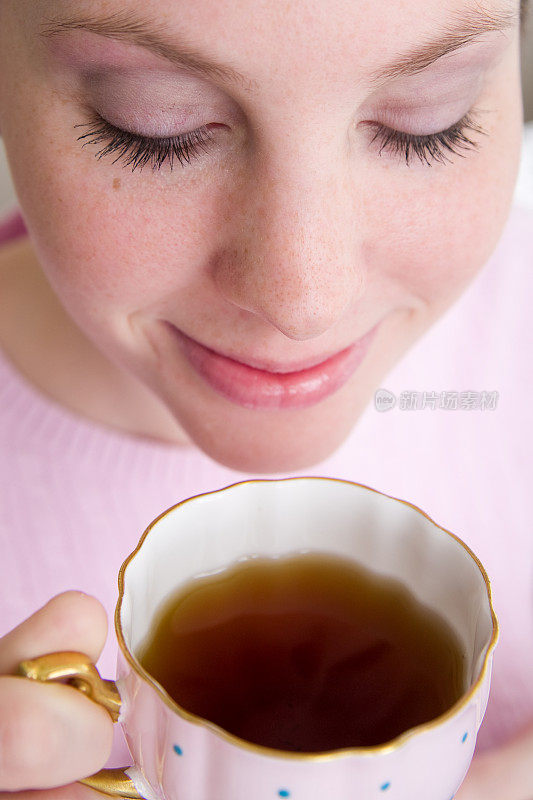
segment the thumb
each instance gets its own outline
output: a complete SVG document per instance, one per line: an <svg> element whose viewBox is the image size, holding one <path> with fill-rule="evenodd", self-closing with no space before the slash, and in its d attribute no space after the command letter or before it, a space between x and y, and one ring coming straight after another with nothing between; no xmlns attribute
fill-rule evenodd
<svg viewBox="0 0 533 800"><path fill-rule="evenodd" d="M66 786L45 790L31 790L19 792L0 792L0 800L105 800L106 795L83 785L78 783L74 783Z"/></svg>
<svg viewBox="0 0 533 800"><path fill-rule="evenodd" d="M46 684L15 676L16 668L21 661L60 650L80 650L96 662L105 640L107 624L105 611L96 599L77 592L68 592L56 597L0 640L0 789L17 791L67 785L72 781L93 773L105 763L111 749L112 723L106 711L74 688L53 683Z"/></svg>
<svg viewBox="0 0 533 800"><path fill-rule="evenodd" d="M54 652L66 650L83 652L96 662L104 645L107 633L107 617L104 608L95 598L76 591L69 591L54 597L44 606L6 635L0 641L0 674L14 674L18 665L21 661Z"/></svg>

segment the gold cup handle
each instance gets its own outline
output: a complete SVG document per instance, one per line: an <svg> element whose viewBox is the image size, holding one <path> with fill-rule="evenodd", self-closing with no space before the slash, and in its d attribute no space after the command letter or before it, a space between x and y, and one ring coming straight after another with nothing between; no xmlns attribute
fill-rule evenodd
<svg viewBox="0 0 533 800"><path fill-rule="evenodd" d="M65 683L72 686L106 709L114 722L118 721L121 704L120 694L114 681L102 679L98 671L92 662L85 654L77 652L60 652L46 655L19 663L17 674L30 679L45 682L51 681ZM134 783L127 775L124 769L105 769L92 776L78 781L108 796L144 800L135 787Z"/></svg>

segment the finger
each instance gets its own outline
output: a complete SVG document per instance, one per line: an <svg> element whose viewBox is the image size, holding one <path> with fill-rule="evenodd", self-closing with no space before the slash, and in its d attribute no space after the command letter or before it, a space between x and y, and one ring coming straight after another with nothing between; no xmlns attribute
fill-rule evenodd
<svg viewBox="0 0 533 800"><path fill-rule="evenodd" d="M97 660L104 645L107 633L107 618L105 610L96 598L74 591L68 591L53 598L43 607L0 640L0 674L13 674L21 661L49 653L64 650L80 651L86 653L93 661Z"/></svg>
<svg viewBox="0 0 533 800"><path fill-rule="evenodd" d="M2 676L0 680L0 791L18 791L33 788L47 788L65 785L98 771L106 762L111 752L113 733L113 723L108 713L100 706L72 687L59 684L41 684L20 677Z"/></svg>
<svg viewBox="0 0 533 800"><path fill-rule="evenodd" d="M103 794L78 783L74 783L66 786L40 791L36 791L32 790L19 792L0 792L0 800L105 800Z"/></svg>

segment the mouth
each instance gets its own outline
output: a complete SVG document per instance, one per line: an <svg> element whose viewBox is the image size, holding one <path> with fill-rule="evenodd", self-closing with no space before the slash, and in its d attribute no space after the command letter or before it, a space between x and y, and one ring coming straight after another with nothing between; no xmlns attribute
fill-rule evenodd
<svg viewBox="0 0 533 800"><path fill-rule="evenodd" d="M340 389L354 373L364 358L377 330L377 325L349 346L327 357L318 356L296 365L287 366L250 358L246 362L214 350L187 336L172 324L165 322L167 327L191 367L215 392L236 404L251 409L273 409L304 408L314 405Z"/></svg>

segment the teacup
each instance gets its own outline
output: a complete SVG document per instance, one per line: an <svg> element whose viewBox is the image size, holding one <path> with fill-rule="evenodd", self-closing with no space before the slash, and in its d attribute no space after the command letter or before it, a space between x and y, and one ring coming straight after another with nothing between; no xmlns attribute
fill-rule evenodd
<svg viewBox="0 0 533 800"><path fill-rule="evenodd" d="M468 771L488 700L493 652L499 634L487 574L478 559L458 537L439 526L417 507L359 484L329 478L294 478L282 480L251 480L183 501L160 515L146 530L138 545L120 568L115 624L119 644L117 681L103 681L89 658L77 653L53 653L20 665L20 674L33 679L67 681L106 707L114 720L121 722L134 765L121 770L105 770L82 782L112 796L153 800L317 800L451 800ZM441 716L411 729L381 745L309 754L282 751L249 743L180 707L142 667L136 655L165 599L193 576L214 572L248 556L273 556L310 551L334 554L355 561L370 570L401 580L419 601L440 614L450 624L463 644L466 663L467 687L460 699Z"/></svg>

